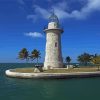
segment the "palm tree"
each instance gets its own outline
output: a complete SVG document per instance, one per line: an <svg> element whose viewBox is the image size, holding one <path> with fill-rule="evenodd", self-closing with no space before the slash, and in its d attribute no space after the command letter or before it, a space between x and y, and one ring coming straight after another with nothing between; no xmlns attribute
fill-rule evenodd
<svg viewBox="0 0 100 100"><path fill-rule="evenodd" d="M98 70L99 70L100 64L100 55L96 55L98 54L94 55L91 61L92 61L92 63L98 66Z"/></svg>
<svg viewBox="0 0 100 100"><path fill-rule="evenodd" d="M68 64L69 65L71 61L71 59L68 55L65 60Z"/></svg>
<svg viewBox="0 0 100 100"><path fill-rule="evenodd" d="M69 65L71 61L71 59L68 55L65 60L66 61L68 65L67 66L67 70L69 67Z"/></svg>
<svg viewBox="0 0 100 100"><path fill-rule="evenodd" d="M24 60L24 59L28 60L29 58L29 54L26 48L24 48L19 52L18 57L19 59Z"/></svg>
<svg viewBox="0 0 100 100"><path fill-rule="evenodd" d="M38 59L42 57L39 55L41 55L40 51L39 51L35 49L31 52L31 54L30 58L33 60L36 59L37 61L37 66L38 64Z"/></svg>
<svg viewBox="0 0 100 100"><path fill-rule="evenodd" d="M85 53L81 54L80 57L79 55L77 60L80 61L78 62L85 64L86 66L88 62L89 63L91 60L91 55L87 53Z"/></svg>

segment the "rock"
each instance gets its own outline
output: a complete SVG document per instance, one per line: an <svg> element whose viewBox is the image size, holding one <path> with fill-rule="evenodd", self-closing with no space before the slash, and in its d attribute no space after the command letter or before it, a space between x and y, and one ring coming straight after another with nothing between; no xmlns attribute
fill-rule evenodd
<svg viewBox="0 0 100 100"><path fill-rule="evenodd" d="M35 72L39 73L37 72L43 72L43 71L42 67L37 67L39 68L35 68L34 71Z"/></svg>

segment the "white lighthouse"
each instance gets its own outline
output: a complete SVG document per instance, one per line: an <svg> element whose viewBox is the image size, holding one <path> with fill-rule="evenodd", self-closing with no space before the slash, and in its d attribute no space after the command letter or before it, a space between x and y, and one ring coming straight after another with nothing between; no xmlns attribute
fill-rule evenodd
<svg viewBox="0 0 100 100"><path fill-rule="evenodd" d="M63 30L60 26L58 18L54 13L54 11L49 18L49 20L47 28L44 29L44 31L46 34L46 43L45 56L44 69L60 68L64 67L63 66L62 52L61 49L61 35L63 32Z"/></svg>

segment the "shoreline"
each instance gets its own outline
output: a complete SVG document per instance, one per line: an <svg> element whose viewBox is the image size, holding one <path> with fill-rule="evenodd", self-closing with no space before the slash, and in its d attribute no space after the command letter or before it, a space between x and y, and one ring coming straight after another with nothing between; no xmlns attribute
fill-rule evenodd
<svg viewBox="0 0 100 100"><path fill-rule="evenodd" d="M100 77L100 71L88 72L78 72L64 73L42 73L44 72L38 73L28 73L14 72L9 70L11 69L5 71L6 76L14 78L18 78L29 79L60 79L75 78L83 78L96 77Z"/></svg>

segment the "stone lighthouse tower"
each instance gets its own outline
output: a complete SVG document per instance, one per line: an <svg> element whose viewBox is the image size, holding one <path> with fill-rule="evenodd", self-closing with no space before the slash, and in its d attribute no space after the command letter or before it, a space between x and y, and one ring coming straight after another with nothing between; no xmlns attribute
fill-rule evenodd
<svg viewBox="0 0 100 100"><path fill-rule="evenodd" d="M63 30L60 26L59 19L58 18L54 13L54 11L49 18L49 20L47 28L44 29L44 31L46 34L46 45L45 56L44 69L61 68L63 67L62 50L61 52L61 35L63 32Z"/></svg>

